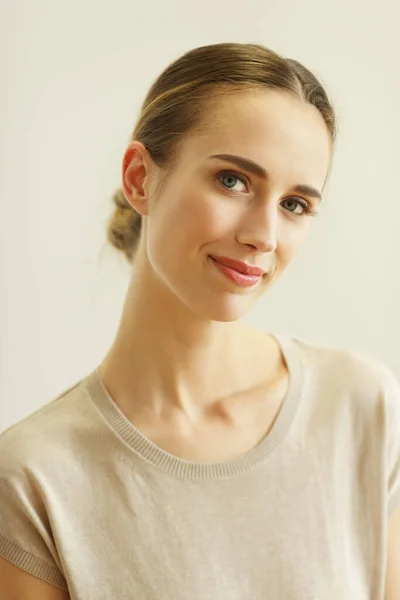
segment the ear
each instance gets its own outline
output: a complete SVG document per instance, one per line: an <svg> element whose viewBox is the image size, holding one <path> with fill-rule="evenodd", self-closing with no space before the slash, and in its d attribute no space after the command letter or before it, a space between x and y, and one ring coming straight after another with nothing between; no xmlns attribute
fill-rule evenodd
<svg viewBox="0 0 400 600"><path fill-rule="evenodd" d="M146 215L148 210L148 182L151 160L148 151L142 143L134 140L128 147L124 155L122 169L122 182L124 194L126 199L133 208L141 215Z"/></svg>

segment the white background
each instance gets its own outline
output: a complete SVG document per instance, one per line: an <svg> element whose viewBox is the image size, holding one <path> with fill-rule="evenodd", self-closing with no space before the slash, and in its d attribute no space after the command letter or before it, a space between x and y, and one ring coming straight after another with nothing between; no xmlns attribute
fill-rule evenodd
<svg viewBox="0 0 400 600"><path fill-rule="evenodd" d="M111 194L120 183L121 160L147 89L165 67L183 53L196 46L227 41L263 43L286 56L300 60L322 80L337 108L340 128L336 157L322 216L313 222L313 230L303 250L274 288L244 320L260 328L297 335L315 343L353 348L382 360L400 377L400 274L398 265L400 250L399 140L400 136L400 47L398 3L394 1L336 0L330 3L319 0L266 0L242 2L159 2L72 0L2 0L0 7L0 174L0 299L0 430L12 425L87 374L103 359L116 331L130 271L124 257L105 245L105 223L112 209Z"/></svg>

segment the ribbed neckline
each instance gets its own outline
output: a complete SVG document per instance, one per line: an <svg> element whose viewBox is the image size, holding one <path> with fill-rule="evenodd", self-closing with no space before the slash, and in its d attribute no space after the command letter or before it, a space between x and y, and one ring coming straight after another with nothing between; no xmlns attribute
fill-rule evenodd
<svg viewBox="0 0 400 600"><path fill-rule="evenodd" d="M117 435L139 456L159 469L181 479L204 480L214 480L234 478L250 471L266 461L283 441L288 433L294 419L304 391L304 364L293 339L287 336L268 333L277 340L287 365L289 373L289 385L287 393L275 421L267 434L258 445L240 456L221 462L199 462L186 460L173 455L159 447L139 431L133 424L122 412L111 397L105 387L96 368L86 379L86 384L91 400Z"/></svg>

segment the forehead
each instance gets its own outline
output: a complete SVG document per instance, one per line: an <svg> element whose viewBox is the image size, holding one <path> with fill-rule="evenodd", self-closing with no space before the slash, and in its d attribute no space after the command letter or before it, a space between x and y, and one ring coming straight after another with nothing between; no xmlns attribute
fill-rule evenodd
<svg viewBox="0 0 400 600"><path fill-rule="evenodd" d="M331 157L331 138L321 114L315 107L287 93L267 90L233 94L219 97L207 104L202 130L189 136L184 144L183 160L193 164L207 159L211 154L226 153L239 154L261 164L269 173L271 177L290 185L294 183L304 183L317 186L322 191Z"/></svg>

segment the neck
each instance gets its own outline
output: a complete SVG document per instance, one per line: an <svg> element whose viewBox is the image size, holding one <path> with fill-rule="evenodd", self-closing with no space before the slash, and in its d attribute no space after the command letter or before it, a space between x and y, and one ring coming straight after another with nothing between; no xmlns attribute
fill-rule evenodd
<svg viewBox="0 0 400 600"><path fill-rule="evenodd" d="M100 376L114 399L125 406L134 403L159 414L177 407L188 414L205 409L216 401L246 390L253 386L255 380L266 379L276 367L276 347L269 337L249 329L240 323L212 321L195 314L155 276L144 276L138 267L134 272L128 290L122 316L114 343L99 368Z"/></svg>

